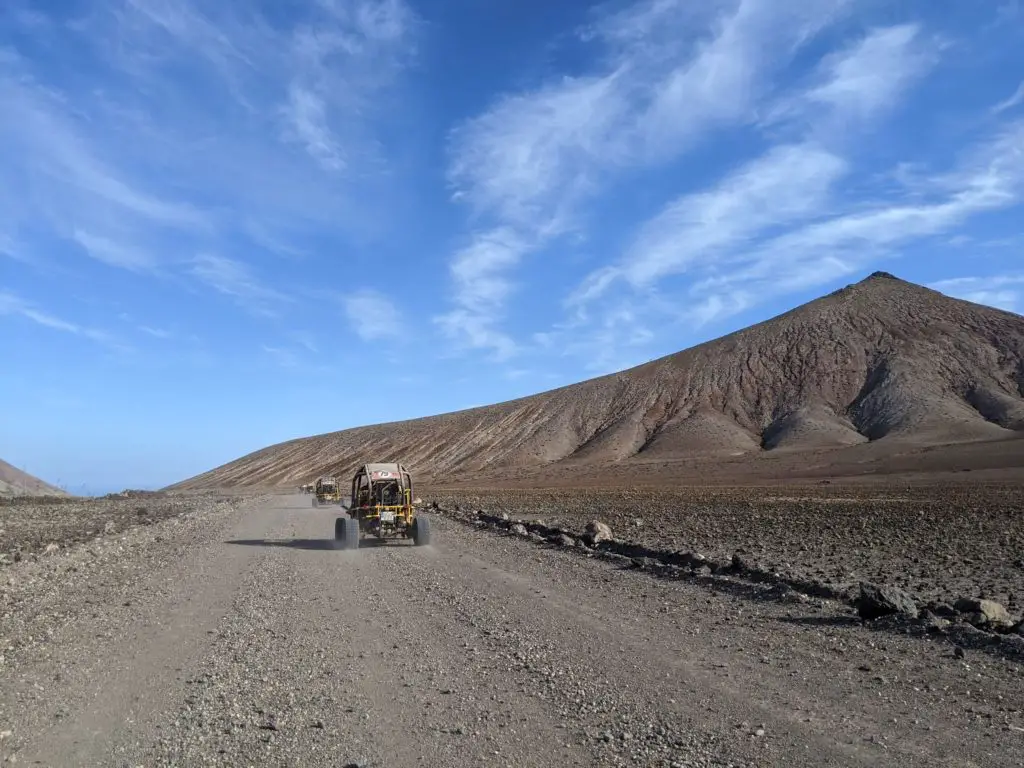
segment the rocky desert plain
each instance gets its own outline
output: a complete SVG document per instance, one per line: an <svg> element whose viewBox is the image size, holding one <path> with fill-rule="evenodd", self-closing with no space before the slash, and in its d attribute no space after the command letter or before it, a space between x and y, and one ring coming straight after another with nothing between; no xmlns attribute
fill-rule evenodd
<svg viewBox="0 0 1024 768"><path fill-rule="evenodd" d="M881 273L767 322L632 370L496 406L309 437L269 447L165 489L77 499L3 464L0 506L0 762L31 765L642 766L1022 766L1024 751L1024 317L956 300ZM298 487L325 473L347 477L365 461L402 461L417 480L418 513L432 517L435 541L427 548L365 540L356 552L335 549L332 524L340 509L313 506Z"/></svg>

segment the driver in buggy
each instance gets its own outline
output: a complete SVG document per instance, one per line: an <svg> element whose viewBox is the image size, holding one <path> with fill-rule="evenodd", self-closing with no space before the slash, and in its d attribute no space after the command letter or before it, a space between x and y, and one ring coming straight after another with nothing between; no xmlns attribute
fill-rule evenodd
<svg viewBox="0 0 1024 768"><path fill-rule="evenodd" d="M385 484L381 485L379 489L379 503L384 506L396 506L401 504L401 497L398 481L392 481Z"/></svg>

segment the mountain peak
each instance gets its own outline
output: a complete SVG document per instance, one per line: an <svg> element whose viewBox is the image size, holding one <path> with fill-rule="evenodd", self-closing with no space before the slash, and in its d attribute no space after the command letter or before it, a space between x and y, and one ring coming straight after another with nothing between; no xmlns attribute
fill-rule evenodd
<svg viewBox="0 0 1024 768"><path fill-rule="evenodd" d="M874 280L878 280L882 279L887 280L891 280L901 282L905 282L891 273L884 271L874 271L862 282L866 282Z"/></svg>
<svg viewBox="0 0 1024 768"><path fill-rule="evenodd" d="M418 474L439 481L486 472L497 481L530 469L560 474L639 459L679 473L694 456L750 462L777 451L812 454L828 449L885 452L885 445L913 446L942 445L1004 439L1024 433L1024 318L955 299L877 271L838 301L817 300L751 327L636 368L505 403L421 419L343 430L271 446L175 486L193 488L272 483L292 486L328 472L345 474L364 461L401 461Z"/></svg>

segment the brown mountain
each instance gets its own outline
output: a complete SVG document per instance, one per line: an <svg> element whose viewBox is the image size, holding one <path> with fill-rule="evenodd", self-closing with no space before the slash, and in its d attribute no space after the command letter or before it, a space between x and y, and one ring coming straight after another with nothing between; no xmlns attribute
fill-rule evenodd
<svg viewBox="0 0 1024 768"><path fill-rule="evenodd" d="M622 372L505 403L426 418L351 429L275 444L174 486L180 488L259 485L296 485L329 471L347 475L360 462L402 460L419 477L446 483L481 474L493 479L599 473L597 469L615 463L617 476L628 479L631 467L658 467L665 477L687 471L699 482L703 467L756 466L766 458L788 457L786 466L797 467L827 455L861 463L943 447L1024 437L1024 316L955 299L880 272L867 279L744 330ZM1015 452L1024 446L1024 440L1012 440Z"/></svg>
<svg viewBox="0 0 1024 768"><path fill-rule="evenodd" d="M4 461L0 459L0 496L11 496L22 495L41 496L45 495L66 496L66 492L18 469Z"/></svg>

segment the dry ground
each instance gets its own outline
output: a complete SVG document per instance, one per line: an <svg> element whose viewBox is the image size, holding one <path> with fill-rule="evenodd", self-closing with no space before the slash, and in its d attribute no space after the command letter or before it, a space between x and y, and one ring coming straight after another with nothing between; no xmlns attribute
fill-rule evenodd
<svg viewBox="0 0 1024 768"><path fill-rule="evenodd" d="M579 532L593 518L610 524L617 536L666 552L688 551L727 561L737 552L747 561L792 579L812 580L838 590L855 588L860 581L876 582L904 588L925 602L932 600L952 602L961 597L983 597L1000 601L1017 615L1024 607L1024 490L1021 486L985 485L849 487L813 486L616 490L431 490L430 496L446 506L545 521L549 525Z"/></svg>
<svg viewBox="0 0 1024 768"><path fill-rule="evenodd" d="M92 501L63 509L59 550L37 556L26 544L53 536L21 538L23 557L0 566L0 760L43 765L104 765L573 766L1024 766L1024 663L982 645L957 655L949 637L928 633L910 634L860 623L840 600L777 600L727 575L690 580L658 579L648 572L438 515L432 547L366 546L353 553L332 548L333 509L312 509L308 496L221 497L201 495L146 500L163 518L139 526L135 499ZM938 526L944 518L922 500L849 500L850 490L827 502L771 499L748 490L673 496L660 509L677 511L674 538L728 554L739 540L763 542L765 552L800 553L797 535L779 532L791 517L810 532L806 562L829 561L827 540L842 550L858 536L891 536L912 544L914 531L933 525L902 526L900 508L925 509ZM525 511L574 524L596 515L654 545L650 494L613 495L461 494L457 503ZM887 526L852 535L848 525L822 522L859 506L878 513ZM985 508L1002 503L1008 522L1019 527L1019 496L1000 489L985 492ZM20 508L4 531L23 530L30 513ZM133 524L108 534L95 526L109 519ZM993 543L994 521L972 534Z"/></svg>
<svg viewBox="0 0 1024 768"><path fill-rule="evenodd" d="M194 498L183 494L173 495L156 492L132 492L125 495L117 494L102 498L60 497L31 497L21 496L0 498L0 564L39 556L50 548L50 552L141 525L151 525L194 509L197 503ZM202 497L203 504L224 502L234 497L230 495L207 494Z"/></svg>

